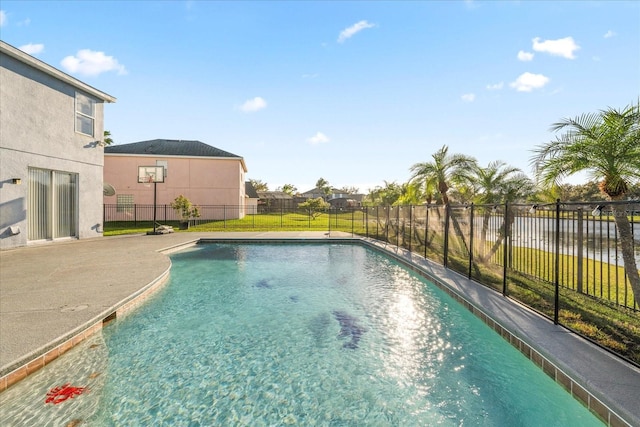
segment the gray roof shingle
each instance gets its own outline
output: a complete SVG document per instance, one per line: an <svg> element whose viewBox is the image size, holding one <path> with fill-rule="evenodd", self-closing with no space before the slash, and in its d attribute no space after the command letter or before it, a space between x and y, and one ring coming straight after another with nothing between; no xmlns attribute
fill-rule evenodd
<svg viewBox="0 0 640 427"><path fill-rule="evenodd" d="M157 139L151 140L119 145L107 146L104 150L105 154L126 154L147 155L170 156L220 157L241 158L241 156L225 151L196 140L178 140Z"/></svg>
<svg viewBox="0 0 640 427"><path fill-rule="evenodd" d="M258 200L259 196L255 188L251 183L250 181L246 181L245 184L245 194L250 198L254 198Z"/></svg>

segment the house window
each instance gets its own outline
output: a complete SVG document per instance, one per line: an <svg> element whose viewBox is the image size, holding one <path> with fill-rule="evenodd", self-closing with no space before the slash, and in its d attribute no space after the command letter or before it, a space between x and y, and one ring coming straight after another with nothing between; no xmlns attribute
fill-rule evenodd
<svg viewBox="0 0 640 427"><path fill-rule="evenodd" d="M28 206L28 240L40 240L70 237L77 237L78 213L78 174L34 168L29 168Z"/></svg>
<svg viewBox="0 0 640 427"><path fill-rule="evenodd" d="M133 195L129 194L117 194L117 204L116 211L123 213L132 213L134 208L134 199Z"/></svg>
<svg viewBox="0 0 640 427"><path fill-rule="evenodd" d="M94 136L95 106L96 102L92 99L78 92L76 92L76 132L78 132L92 137Z"/></svg>

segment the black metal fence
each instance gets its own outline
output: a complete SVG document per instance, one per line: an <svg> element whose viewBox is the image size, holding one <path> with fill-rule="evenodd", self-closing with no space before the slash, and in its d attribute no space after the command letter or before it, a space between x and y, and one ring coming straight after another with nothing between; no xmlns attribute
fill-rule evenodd
<svg viewBox="0 0 640 427"><path fill-rule="evenodd" d="M320 212L277 207L199 206L200 217L191 220L192 225L202 225L211 230L264 228L334 230L350 232L382 240L417 253L508 294L511 275L516 274L571 290L578 293L602 299L622 307L638 310L624 267L618 230L613 216L613 206L625 210L630 222L636 266L640 266L640 201L583 203L563 203L559 201L549 204L385 206L330 209ZM115 222L150 222L154 217L154 205L104 205L104 223ZM181 219L169 205L156 205L155 218L159 223L177 222ZM557 303L552 317L557 320Z"/></svg>
<svg viewBox="0 0 640 427"><path fill-rule="evenodd" d="M624 267L619 236L612 209L615 203L556 203L541 205L489 205L411 206L377 207L363 208L368 227L363 234L416 252L447 267L507 294L514 275L543 282L606 301L612 304L637 311L638 303L634 298ZM633 238L632 244L637 269L640 265L640 201L618 203L627 213ZM559 306L554 301L551 316L557 322Z"/></svg>

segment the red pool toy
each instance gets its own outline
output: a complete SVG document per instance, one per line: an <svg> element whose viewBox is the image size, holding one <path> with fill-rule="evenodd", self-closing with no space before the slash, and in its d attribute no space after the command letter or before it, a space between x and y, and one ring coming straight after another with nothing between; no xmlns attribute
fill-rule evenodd
<svg viewBox="0 0 640 427"><path fill-rule="evenodd" d="M47 398L44 403L49 403L58 404L83 393L88 389L85 387L76 387L70 386L70 383L67 383L62 386L53 388L47 393Z"/></svg>

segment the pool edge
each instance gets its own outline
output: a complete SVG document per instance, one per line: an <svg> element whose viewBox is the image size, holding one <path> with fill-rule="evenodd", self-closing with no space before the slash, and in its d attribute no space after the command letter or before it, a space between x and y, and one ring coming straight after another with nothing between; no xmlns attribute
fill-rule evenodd
<svg viewBox="0 0 640 427"><path fill-rule="evenodd" d="M109 322L118 318L122 318L142 304L151 296L161 289L167 282L170 274L171 264L161 275L134 293L88 321L20 359L2 368L2 372L6 372L0 378L0 393L36 372L98 332ZM187 247L189 245L179 245Z"/></svg>

